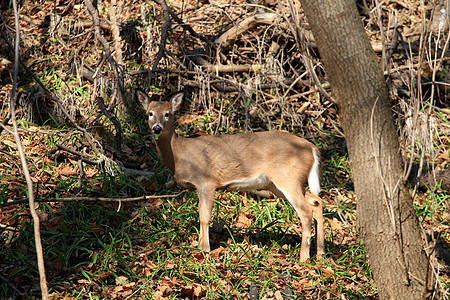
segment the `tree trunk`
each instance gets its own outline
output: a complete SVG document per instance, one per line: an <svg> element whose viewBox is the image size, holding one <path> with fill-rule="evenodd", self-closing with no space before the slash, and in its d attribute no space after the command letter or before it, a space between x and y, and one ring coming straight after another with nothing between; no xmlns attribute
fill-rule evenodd
<svg viewBox="0 0 450 300"><path fill-rule="evenodd" d="M354 0L301 0L302 5L308 19L330 82L333 95L337 101L341 123L345 133L358 203L357 208L358 227L366 247L378 290L381 299L421 299L427 295L427 274L428 260L423 249L423 244L411 197L403 177L403 168L400 148L383 73L361 22Z"/></svg>

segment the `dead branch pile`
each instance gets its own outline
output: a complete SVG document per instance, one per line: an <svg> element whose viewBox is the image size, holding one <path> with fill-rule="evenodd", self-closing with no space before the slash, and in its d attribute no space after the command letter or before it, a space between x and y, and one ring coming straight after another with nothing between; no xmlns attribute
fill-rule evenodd
<svg viewBox="0 0 450 300"><path fill-rule="evenodd" d="M62 4L49 1L42 3L24 1L20 11L23 34L22 63L25 68L23 91L19 100L24 116L36 123L52 123L77 122L92 135L110 132L116 135L116 148L113 155L121 157L122 131L117 119L124 123L133 122L136 106L133 101L133 89L139 87L148 90L158 98L172 91L185 89L190 100L196 128L188 128L185 132L207 131L215 133L268 129L286 129L307 136L319 136L320 130L341 135L330 89L313 37L308 30L308 24L297 1L248 1L206 2L166 1L133 1L131 5L121 0L105 1L101 3L77 0ZM409 1L375 6L363 0L358 6L368 34L383 66L403 131L405 148L412 145L417 132L428 133L420 143L427 143L427 156L432 151L435 132L448 132L448 127L433 121L434 108L447 115L448 95L448 20L434 13L438 7L424 4L420 7ZM12 25L9 11L3 11L1 50L5 55L1 65L2 97L8 93L10 81L12 36L8 26ZM4 101L2 119L7 118L7 107ZM37 41L27 37L41 36L44 32L45 38ZM97 100L105 98L105 106ZM49 70L49 59L54 69ZM421 109L426 106L430 109L425 112Z"/></svg>

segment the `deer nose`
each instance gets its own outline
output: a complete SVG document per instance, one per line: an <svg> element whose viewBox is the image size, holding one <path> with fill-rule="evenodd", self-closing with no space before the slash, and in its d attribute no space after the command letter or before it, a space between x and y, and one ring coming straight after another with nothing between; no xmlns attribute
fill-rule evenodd
<svg viewBox="0 0 450 300"><path fill-rule="evenodd" d="M152 128L154 134L161 134L162 130L163 132L163 127L159 124L155 124Z"/></svg>

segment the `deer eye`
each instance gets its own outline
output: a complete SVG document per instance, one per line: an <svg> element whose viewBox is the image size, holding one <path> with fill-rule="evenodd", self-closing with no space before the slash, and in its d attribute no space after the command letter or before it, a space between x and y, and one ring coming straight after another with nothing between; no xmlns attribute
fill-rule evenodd
<svg viewBox="0 0 450 300"><path fill-rule="evenodd" d="M169 112L165 112L164 117L167 119L169 119Z"/></svg>
<svg viewBox="0 0 450 300"><path fill-rule="evenodd" d="M152 117L153 116L153 112L151 110L148 114L149 117Z"/></svg>

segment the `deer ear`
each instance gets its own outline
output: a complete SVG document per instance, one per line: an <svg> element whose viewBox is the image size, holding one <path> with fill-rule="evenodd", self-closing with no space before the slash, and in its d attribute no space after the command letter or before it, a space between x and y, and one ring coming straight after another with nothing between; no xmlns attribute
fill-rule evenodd
<svg viewBox="0 0 450 300"><path fill-rule="evenodd" d="M170 101L172 106L172 110L173 112L178 111L181 106L182 102L183 102L184 92L180 92L172 96L172 97Z"/></svg>
<svg viewBox="0 0 450 300"><path fill-rule="evenodd" d="M143 91L139 89L136 89L135 94L135 98L139 104L142 109L147 110L148 105L150 101L150 97Z"/></svg>

